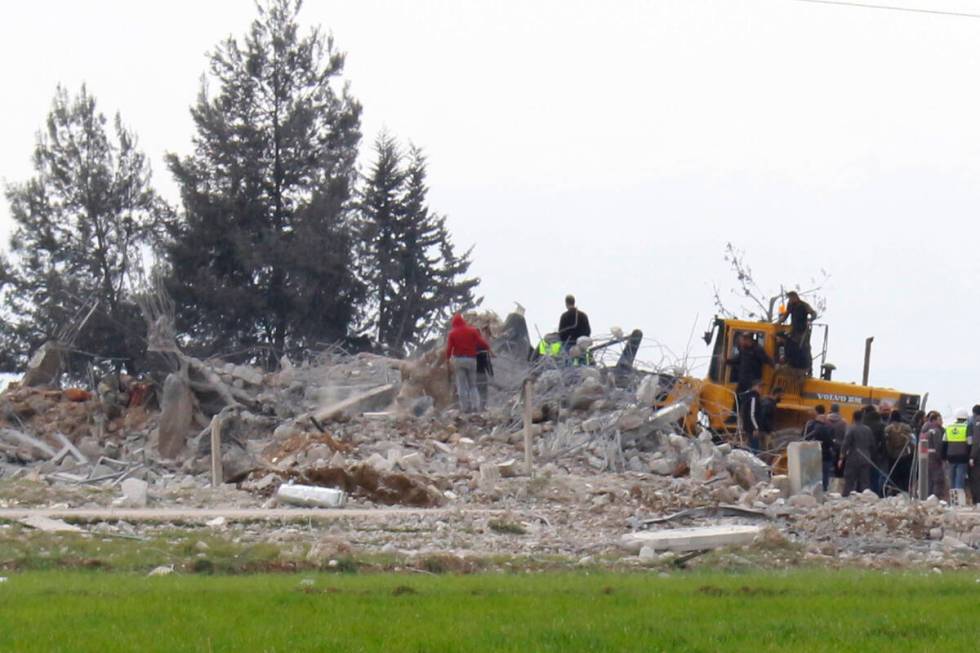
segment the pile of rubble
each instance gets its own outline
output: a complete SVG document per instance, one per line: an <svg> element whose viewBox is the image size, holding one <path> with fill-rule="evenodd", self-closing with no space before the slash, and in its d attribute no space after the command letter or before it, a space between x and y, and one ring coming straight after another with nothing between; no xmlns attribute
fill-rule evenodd
<svg viewBox="0 0 980 653"><path fill-rule="evenodd" d="M790 452L788 474L775 474L767 461L704 432L692 438L679 426L690 410L687 400L663 405L672 375L632 369L632 358L606 367L562 367L549 358L531 364L524 318L515 313L503 321L483 316L497 355L486 408L481 415L464 415L455 410L449 371L438 344L410 360L331 351L298 365L284 359L275 373L240 364L193 359L171 348L161 354L169 367L157 379L106 375L92 389L58 388L57 366L51 364L53 345L36 357L23 383L12 384L0 397L0 479L41 482L68 507L230 507L256 509L317 501L280 488L315 487L333 490L321 505L380 511L387 507L455 510L463 532L446 533L446 548L470 552L550 553L579 558L615 554L648 563L667 553L778 538L801 545L813 559L918 551L929 564L937 552L980 546L980 522L937 501L913 503L902 497L875 501L865 494L845 499L819 492L819 452L804 444ZM365 549L431 548L432 533L381 538L348 521L349 534ZM523 536L516 541L488 526L498 513L509 516ZM446 518L391 514L391 520L438 524ZM13 497L0 501L0 506L41 505Z"/></svg>

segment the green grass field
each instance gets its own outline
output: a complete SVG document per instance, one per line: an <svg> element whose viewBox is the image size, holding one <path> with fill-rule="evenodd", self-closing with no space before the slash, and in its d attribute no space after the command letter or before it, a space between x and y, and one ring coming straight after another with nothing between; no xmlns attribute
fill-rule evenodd
<svg viewBox="0 0 980 653"><path fill-rule="evenodd" d="M788 573L683 573L664 578L655 574L551 574L444 576L349 574L149 577L105 572L34 572L12 575L0 587L0 651L334 651L438 652L473 651L556 652L597 651L973 651L980 636L980 585L975 574L880 573L800 571Z"/></svg>

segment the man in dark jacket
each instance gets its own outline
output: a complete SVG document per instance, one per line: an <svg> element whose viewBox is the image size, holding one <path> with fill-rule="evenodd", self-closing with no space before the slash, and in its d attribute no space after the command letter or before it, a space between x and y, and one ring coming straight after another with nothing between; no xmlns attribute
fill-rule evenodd
<svg viewBox="0 0 980 653"><path fill-rule="evenodd" d="M862 492L870 487L872 464L876 444L874 435L869 427L862 422L855 421L847 430L838 461L838 467L843 468L844 476L844 487L843 496L847 496L854 491Z"/></svg>
<svg viewBox="0 0 980 653"><path fill-rule="evenodd" d="M871 489L880 496L884 496L883 489L885 478L880 471L885 465L884 445L885 441L885 426L877 409L873 405L869 405L864 408L863 422L871 431L874 437L874 445L871 458L872 466L870 471L871 477Z"/></svg>
<svg viewBox="0 0 980 653"><path fill-rule="evenodd" d="M762 380L763 369L765 365L773 365L772 359L758 344L752 336L746 333L741 335L736 355L727 360L727 364L735 368L735 376L737 383L736 391L743 432L745 433L754 449L758 450L758 443L755 439L757 408L759 397L756 387Z"/></svg>
<svg viewBox="0 0 980 653"><path fill-rule="evenodd" d="M930 411L926 417L926 421L921 431L920 438L927 438L929 455L928 466L928 493L942 499L946 499L946 479L941 456L942 442L945 432L940 414L935 411Z"/></svg>
<svg viewBox="0 0 980 653"><path fill-rule="evenodd" d="M816 417L808 423L803 440L820 442L822 454L822 478L824 491L828 491L830 479L834 472L838 455L838 449L834 441L834 432L828 423L824 410L817 410ZM824 409L821 404L816 409Z"/></svg>
<svg viewBox="0 0 980 653"><path fill-rule="evenodd" d="M777 386L773 388L771 394L764 397L759 401L758 413L756 423L762 434L762 445L763 449L768 450L772 448L771 435L775 429L775 416L778 405L782 400L784 393L783 389Z"/></svg>
<svg viewBox="0 0 980 653"><path fill-rule="evenodd" d="M587 337L591 336L591 329L588 317L585 313L576 308L576 301L574 295L568 295L565 299L566 311L561 315L559 323L558 333L563 345L563 349L567 351L576 344L579 338L583 336Z"/></svg>
<svg viewBox="0 0 980 653"><path fill-rule="evenodd" d="M969 486L974 504L980 504L980 405L975 405L972 410L972 414L968 422L972 439L972 444L970 449L969 476Z"/></svg>

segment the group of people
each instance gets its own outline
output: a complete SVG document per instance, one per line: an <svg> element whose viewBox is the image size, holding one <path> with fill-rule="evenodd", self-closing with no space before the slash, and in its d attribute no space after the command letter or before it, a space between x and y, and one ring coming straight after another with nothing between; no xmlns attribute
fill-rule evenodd
<svg viewBox="0 0 980 653"><path fill-rule="evenodd" d="M816 406L814 415L804 427L803 439L821 442L824 490L828 489L832 478L843 478L843 496L869 489L881 496L893 492L909 492L916 450L922 438L928 449L928 494L947 499L949 489L966 490L968 483L974 503L980 503L980 434L973 435L980 426L980 405L974 406L972 414L964 409L957 410L954 422L945 427L938 411L918 412L909 423L887 401L878 406L866 405L856 410L849 424L841 415L839 405L832 404L829 413L823 405Z"/></svg>
<svg viewBox="0 0 980 653"><path fill-rule="evenodd" d="M493 375L492 359L494 354L485 334L475 327L466 323L462 315L456 314L452 319L445 354L454 375L459 403L462 411L468 413L480 412L487 405L489 380ZM591 328L587 314L577 308L575 297L569 294L565 299L566 310L560 317L557 331L542 340L536 353L540 356L560 357L572 364L585 364L589 359L587 342L591 335Z"/></svg>

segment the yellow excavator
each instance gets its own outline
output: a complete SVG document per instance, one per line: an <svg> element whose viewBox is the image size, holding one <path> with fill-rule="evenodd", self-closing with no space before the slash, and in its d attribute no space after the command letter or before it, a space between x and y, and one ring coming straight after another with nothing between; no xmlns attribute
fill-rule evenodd
<svg viewBox="0 0 980 653"><path fill-rule="evenodd" d="M684 418L685 429L694 435L703 427L723 436L736 435L739 429L734 370L727 361L736 354L739 339L746 334L754 339L774 361L776 365L764 367L760 394L767 395L776 387L782 388L784 393L774 416L773 430L801 429L812 415L813 408L820 403L829 409L831 404L840 404L842 416L850 422L855 411L866 405L880 405L886 402L901 413L906 422L911 422L915 413L924 407L922 396L893 389L867 386L867 372L870 353L870 338L867 345L865 363L865 382L861 385L832 380L834 366L827 361L827 345L828 327L822 324L811 325L807 338L808 348L813 335L822 336L822 344L813 356L808 356L807 365L790 365L786 342L791 327L773 323L715 318L711 329L705 333L704 341L711 347L711 358L706 378L681 377L661 378L662 404L666 406L681 401L689 404L689 411ZM819 376L813 376L813 368L819 369Z"/></svg>

